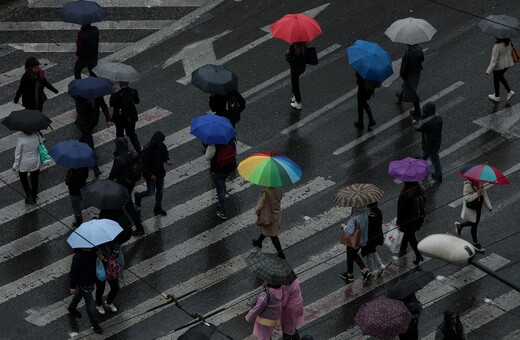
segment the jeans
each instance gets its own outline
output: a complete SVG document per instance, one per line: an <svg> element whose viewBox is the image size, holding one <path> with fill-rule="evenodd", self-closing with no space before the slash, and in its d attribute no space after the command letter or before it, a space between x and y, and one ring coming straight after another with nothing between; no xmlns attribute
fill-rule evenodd
<svg viewBox="0 0 520 340"><path fill-rule="evenodd" d="M110 292L108 293L106 303L108 304L112 304L120 288L118 279L113 280L97 281L96 282L96 303L97 307L102 305L102 301L104 290L105 290L106 282L108 282L110 287Z"/></svg>
<svg viewBox="0 0 520 340"><path fill-rule="evenodd" d="M505 78L504 75L508 68L504 68L506 69L498 70L493 70L493 80L494 84L495 96L499 97L500 87L500 82L504 86L507 92L511 91L510 87Z"/></svg>
<svg viewBox="0 0 520 340"><path fill-rule="evenodd" d="M220 210L223 214L227 216L226 195L226 180L230 173L219 174L215 173L211 173L211 177L214 183L216 189L218 201L219 202Z"/></svg>
<svg viewBox="0 0 520 340"><path fill-rule="evenodd" d="M76 221L78 218L82 218L82 211L81 206L82 196L80 195L76 196L74 195L70 195L71 203L73 210L75 218L76 216Z"/></svg>
<svg viewBox="0 0 520 340"><path fill-rule="evenodd" d="M19 172L20 181L27 196L29 197L29 196L35 200L38 193L38 184L39 186L38 178L40 171L41 170L37 170L35 171L29 172L31 183L29 186L28 176L28 172Z"/></svg>
<svg viewBox="0 0 520 340"><path fill-rule="evenodd" d="M81 60L78 58L76 61L74 68L74 75L75 79L81 79L81 72L86 66L88 70L91 77L97 77L97 75L93 72L93 68L97 65L97 61L96 61L92 63L86 63L85 61Z"/></svg>
<svg viewBox="0 0 520 340"><path fill-rule="evenodd" d="M156 178L156 182L154 182L150 180L146 180L147 190L145 191L136 193L136 195L142 199L143 197L147 197L153 195L155 192L155 208L162 208L162 202L164 187L164 177L162 178Z"/></svg>
<svg viewBox="0 0 520 340"><path fill-rule="evenodd" d="M85 301L85 305L89 319L93 327L99 326L97 319L95 308L94 300L92 294L92 292L88 292L84 290L79 287L78 286L72 300L69 305L68 310L76 310L77 306L83 297Z"/></svg>
<svg viewBox="0 0 520 340"><path fill-rule="evenodd" d="M420 159L427 160L429 157L431 161L434 168L435 174L436 175L440 177L442 177L442 168L441 166L440 159L438 151L436 152L428 152L424 151L423 155Z"/></svg>
<svg viewBox="0 0 520 340"><path fill-rule="evenodd" d="M137 135L135 131L135 122L130 121L126 121L121 123L116 123L116 138L119 137L124 137L125 132L127 133L126 134L129 138L136 152L140 155L141 153L141 148L139 140Z"/></svg>
<svg viewBox="0 0 520 340"><path fill-rule="evenodd" d="M459 224L461 229L469 226L471 227L471 232L473 243L477 244L478 242L479 244L478 239L477 230L481 215L482 210L477 208L476 213L476 221L474 222L467 221Z"/></svg>
<svg viewBox="0 0 520 340"><path fill-rule="evenodd" d="M302 100L301 95L299 83L299 79L300 75L304 72L293 70L291 67L290 76L292 88L292 93L294 94L295 100L297 103L301 103Z"/></svg>
<svg viewBox="0 0 520 340"><path fill-rule="evenodd" d="M354 261L359 266L362 271L366 267L362 259L358 253L359 253L359 249L355 249L347 246L346 248L347 262L347 273L352 275L353 271Z"/></svg>

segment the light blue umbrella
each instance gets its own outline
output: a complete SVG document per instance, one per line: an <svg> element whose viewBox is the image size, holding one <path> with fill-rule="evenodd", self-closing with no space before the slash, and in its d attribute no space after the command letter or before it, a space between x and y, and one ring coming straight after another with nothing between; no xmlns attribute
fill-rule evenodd
<svg viewBox="0 0 520 340"><path fill-rule="evenodd" d="M381 47L375 43L362 40L357 40L356 42L347 48L347 53L349 64L362 78L380 83L393 74L392 62L389 54Z"/></svg>
<svg viewBox="0 0 520 340"><path fill-rule="evenodd" d="M102 78L90 77L85 78L73 80L68 86L68 94L72 96L79 96L88 99L92 100L95 98L102 97L108 95L112 93L113 85L109 80Z"/></svg>
<svg viewBox="0 0 520 340"><path fill-rule="evenodd" d="M197 137L205 144L227 144L236 134L236 132L228 119L214 114L210 113L191 119L191 126L190 133Z"/></svg>
<svg viewBox="0 0 520 340"><path fill-rule="evenodd" d="M95 246L108 242L113 241L116 236L123 230L117 222L107 219L95 219L90 221L82 223L68 238L67 241L72 248L92 248Z"/></svg>
<svg viewBox="0 0 520 340"><path fill-rule="evenodd" d="M49 152L50 155L56 163L64 165L70 168L77 169L85 167L93 167L96 163L98 159L98 155L96 153L88 144L80 142L76 140L68 140L64 141L61 141L54 146Z"/></svg>

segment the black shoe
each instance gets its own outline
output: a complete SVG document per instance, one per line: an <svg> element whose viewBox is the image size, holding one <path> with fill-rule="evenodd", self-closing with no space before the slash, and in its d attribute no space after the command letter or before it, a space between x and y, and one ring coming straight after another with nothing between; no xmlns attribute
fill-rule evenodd
<svg viewBox="0 0 520 340"><path fill-rule="evenodd" d="M284 255L283 251L279 251L281 252L278 252L277 256L282 259L286 259L285 255Z"/></svg>
<svg viewBox="0 0 520 340"><path fill-rule="evenodd" d="M166 216L167 214L167 212L161 208L154 208L154 212L155 216L161 215L162 216Z"/></svg>
<svg viewBox="0 0 520 340"><path fill-rule="evenodd" d="M354 121L354 126L359 129L363 129L364 128L364 124L357 121L355 123Z"/></svg>
<svg viewBox="0 0 520 340"><path fill-rule="evenodd" d="M342 273L340 273L340 277L344 280L346 280L348 282L353 282L354 280L354 276L352 275L350 275L346 272Z"/></svg>
<svg viewBox="0 0 520 340"><path fill-rule="evenodd" d="M482 247L480 243L473 243L473 247L474 246L476 251L480 253L484 253L485 249L483 248Z"/></svg>
<svg viewBox="0 0 520 340"><path fill-rule="evenodd" d="M424 259L422 255L418 257L415 258L417 259L413 261L414 266L415 265L417 265L422 261L424 261Z"/></svg>
<svg viewBox="0 0 520 340"><path fill-rule="evenodd" d="M369 128L375 126L376 125L376 121L375 120L371 120L368 124L368 126Z"/></svg>
<svg viewBox="0 0 520 340"><path fill-rule="evenodd" d="M77 318L81 318L82 316L82 314L76 309L67 308L68 312L74 317Z"/></svg>
<svg viewBox="0 0 520 340"><path fill-rule="evenodd" d="M370 278L372 274L373 273L368 270L367 269L364 273L363 271L363 282L364 282Z"/></svg>
<svg viewBox="0 0 520 340"><path fill-rule="evenodd" d="M144 230L142 229L137 229L133 231L132 235L135 236L144 236L145 234Z"/></svg>
<svg viewBox="0 0 520 340"><path fill-rule="evenodd" d="M136 192L134 192L134 198L135 204L137 207L141 207L142 199L138 193Z"/></svg>
<svg viewBox="0 0 520 340"><path fill-rule="evenodd" d="M416 113L416 111L414 110L410 110L410 113L409 111L410 116L411 116L416 119L420 118L421 114L421 112Z"/></svg>
<svg viewBox="0 0 520 340"><path fill-rule="evenodd" d="M98 169L94 169L94 174L95 178L99 178L99 176L103 173Z"/></svg>
<svg viewBox="0 0 520 340"><path fill-rule="evenodd" d="M261 249L262 247L262 242L258 241L260 240L254 239L252 241L253 246L258 248Z"/></svg>
<svg viewBox="0 0 520 340"><path fill-rule="evenodd" d="M100 334L104 331L103 330L98 324L97 326L93 326L92 329L95 333Z"/></svg>

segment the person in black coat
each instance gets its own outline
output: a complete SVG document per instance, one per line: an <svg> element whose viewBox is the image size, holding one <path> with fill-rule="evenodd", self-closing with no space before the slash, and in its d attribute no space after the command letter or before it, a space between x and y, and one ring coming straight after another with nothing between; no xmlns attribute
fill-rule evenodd
<svg viewBox="0 0 520 340"><path fill-rule="evenodd" d="M209 96L209 107L216 115L224 117L228 119L234 128L236 128L236 124L240 121L241 117L239 112L235 113L228 109L229 103L229 97L233 96L241 101L240 105L245 108L245 101L237 91L233 91L225 95L223 95L212 93Z"/></svg>
<svg viewBox="0 0 520 340"><path fill-rule="evenodd" d="M400 73L400 77L403 79L402 90L396 93L398 100L398 104L401 105L403 101L413 102L414 110L409 113L414 117L421 117L420 99L417 92L419 82L422 69L422 63L424 60L424 56L422 48L418 43L414 45L408 45L407 49L402 58Z"/></svg>
<svg viewBox="0 0 520 340"><path fill-rule="evenodd" d="M44 88L47 88L57 94L58 90L51 85L47 80L42 69L39 67L40 63L35 57L29 57L25 63L25 72L22 77L13 102L18 103L21 96L22 99L22 105L27 109L42 111L44 102L47 98L44 92Z"/></svg>
<svg viewBox="0 0 520 340"><path fill-rule="evenodd" d="M99 37L99 32L98 28L89 24L83 25L78 33L76 43L76 53L77 59L74 68L74 75L75 79L81 79L81 72L86 66L91 76L96 77L96 75L93 71L93 69L97 64L98 59Z"/></svg>
<svg viewBox="0 0 520 340"><path fill-rule="evenodd" d="M418 323L422 307L421 303L416 298L415 294L411 294L411 295L401 300L405 303L405 304L412 316L410 323L406 332L399 335L399 340L419 340L419 332Z"/></svg>
<svg viewBox="0 0 520 340"><path fill-rule="evenodd" d="M381 210L377 207L379 202L375 202L367 205L368 211L368 239L365 245L361 247L361 255L366 258L367 265L370 271L377 269L377 268L384 269L385 267L376 249L380 245L384 244L384 239L382 227L383 218Z"/></svg>
<svg viewBox="0 0 520 340"><path fill-rule="evenodd" d="M369 129L376 124L372 114L371 109L367 101L374 95L375 89L368 86L369 83L377 84L374 82L370 82L361 77L358 73L355 74L356 82L358 86L357 97L357 107L358 121L354 122L354 126L359 129L364 129L364 112L365 110L369 118L369 122L368 125Z"/></svg>
<svg viewBox="0 0 520 340"><path fill-rule="evenodd" d="M138 137L135 131L135 125L138 120L137 110L135 104L139 104L140 100L136 89L130 88L128 82L119 82L121 89L111 95L109 102L110 107L113 107L113 111L112 120L116 126L116 137L122 137L126 134L129 138L136 152L140 155L142 151Z"/></svg>
<svg viewBox="0 0 520 340"><path fill-rule="evenodd" d="M418 208L418 206L422 207L421 214L424 214L424 201L425 203L424 191L421 187L418 182L404 182L398 199L397 220L396 222L399 229L404 234L400 248L399 257L402 257L406 255L406 250L409 243L416 256L416 260L412 262L417 265L424 259L417 247L418 242L414 233L419 230L423 223L423 219L416 216L418 216L415 212ZM421 205L417 202L422 202Z"/></svg>
<svg viewBox="0 0 520 340"><path fill-rule="evenodd" d="M432 175L433 179L439 182L442 182L442 167L440 162L439 151L441 144L442 136L443 120L441 116L435 114L435 103L429 102L423 106L423 115L419 121L415 120L413 122L413 126L415 130L422 133L422 146L423 154L420 159L426 160L430 158L435 171Z"/></svg>
<svg viewBox="0 0 520 340"><path fill-rule="evenodd" d="M158 131L153 134L149 143L144 146L142 155L143 169L143 176L146 181L147 190L134 193L135 205L140 208L142 198L153 195L155 192L155 198L154 215L159 215L166 216L167 212L162 207L162 201L164 186L164 179L166 175L164 164L172 165L166 145L164 144L165 136L161 131Z"/></svg>
<svg viewBox="0 0 520 340"><path fill-rule="evenodd" d="M65 182L68 187L72 206L75 218L75 222L73 223L73 227L76 228L83 223L82 215L81 202L82 200L81 189L86 186L88 175L88 168L84 167L82 168L74 169L72 168L68 169L66 175Z"/></svg>
<svg viewBox="0 0 520 340"><path fill-rule="evenodd" d="M466 339L466 337L463 326L460 320L459 314L451 310L447 309L444 313L444 321L438 326L436 331L435 340L462 340Z"/></svg>
<svg viewBox="0 0 520 340"><path fill-rule="evenodd" d="M306 64L307 44L304 42L297 42L290 45L289 49L286 54L286 60L290 65L290 73L292 89L293 96L291 100L291 107L300 110L302 109L302 101L299 83L299 79L300 75L304 73L306 69Z"/></svg>

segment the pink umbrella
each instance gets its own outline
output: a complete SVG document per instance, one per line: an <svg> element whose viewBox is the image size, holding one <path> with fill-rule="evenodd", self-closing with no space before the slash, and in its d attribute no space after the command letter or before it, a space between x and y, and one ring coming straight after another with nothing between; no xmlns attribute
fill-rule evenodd
<svg viewBox="0 0 520 340"><path fill-rule="evenodd" d="M377 297L361 306L355 317L356 324L365 335L369 335L384 339L389 339L405 332L408 328L411 319L411 315L406 306L402 301L391 299L384 297Z"/></svg>
<svg viewBox="0 0 520 340"><path fill-rule="evenodd" d="M406 159L391 161L388 170L388 174L397 179L403 182L415 182L424 180L430 173L429 165L425 160L408 157L404 158Z"/></svg>

